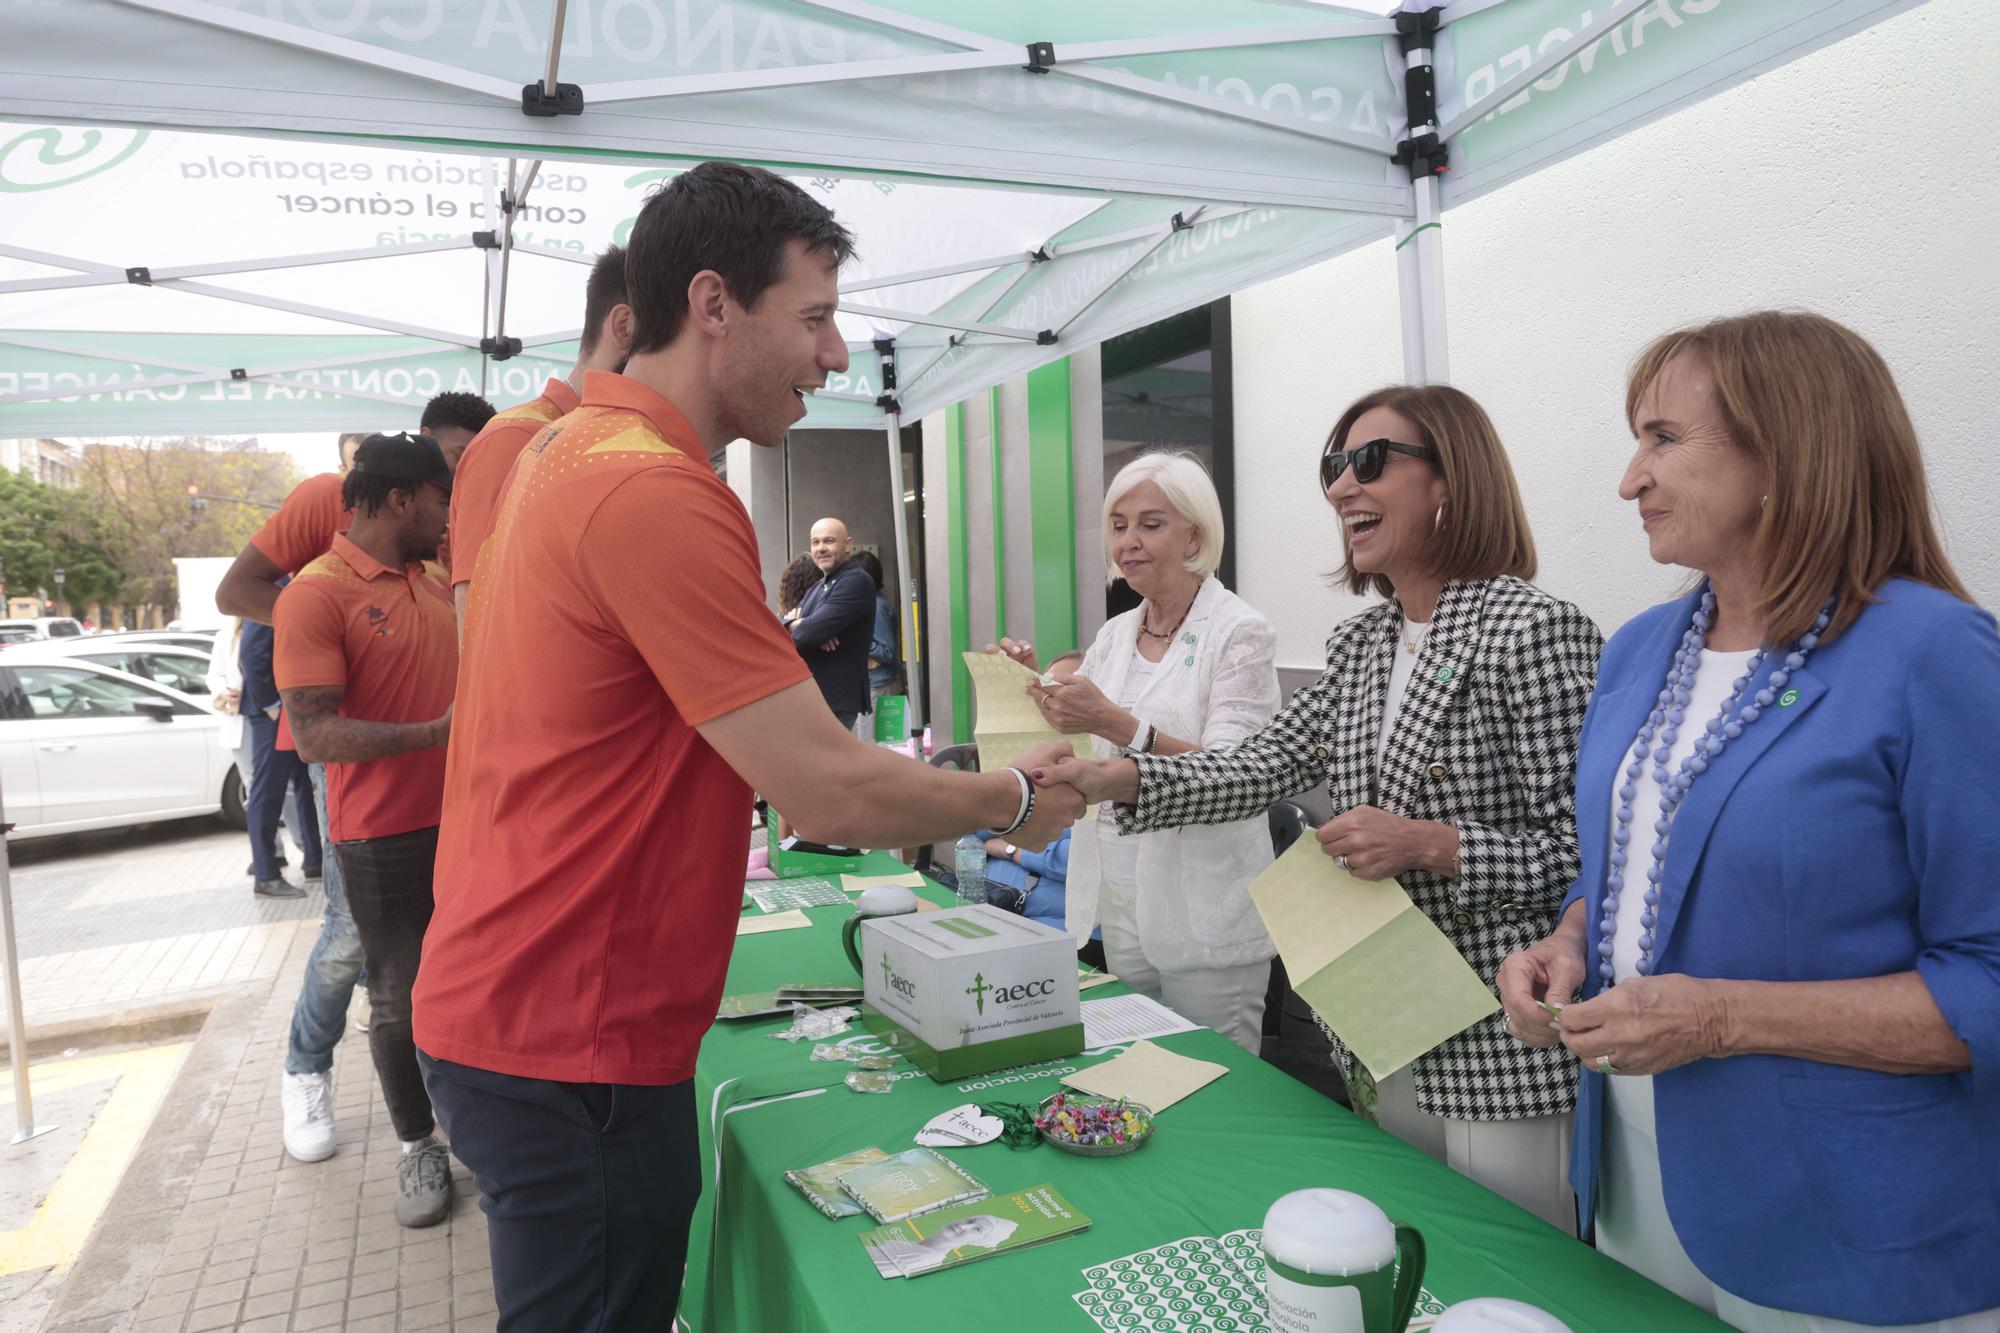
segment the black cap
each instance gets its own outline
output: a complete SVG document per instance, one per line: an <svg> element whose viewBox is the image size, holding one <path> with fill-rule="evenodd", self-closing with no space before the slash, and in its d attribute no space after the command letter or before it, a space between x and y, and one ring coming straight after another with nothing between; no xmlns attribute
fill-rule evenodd
<svg viewBox="0 0 2000 1333"><path fill-rule="evenodd" d="M398 433L370 435L356 450L353 468L355 472L406 482L431 482L449 491L452 483L452 471L438 443L428 436Z"/></svg>

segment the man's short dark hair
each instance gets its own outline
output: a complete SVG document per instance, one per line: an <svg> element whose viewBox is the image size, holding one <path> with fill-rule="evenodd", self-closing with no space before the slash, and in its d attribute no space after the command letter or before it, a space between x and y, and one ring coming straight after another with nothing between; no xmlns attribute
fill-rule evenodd
<svg viewBox="0 0 2000 1333"><path fill-rule="evenodd" d="M872 578L878 594L883 591L885 584L884 570L880 560L873 552L864 550L856 553L853 558L856 564Z"/></svg>
<svg viewBox="0 0 2000 1333"><path fill-rule="evenodd" d="M579 350L586 356L595 350L605 319L617 305L628 304L625 249L615 244L606 248L593 264L587 283L583 330Z"/></svg>
<svg viewBox="0 0 2000 1333"><path fill-rule="evenodd" d="M855 253L853 237L826 208L794 184L764 169L711 160L682 173L654 192L643 205L627 243L626 276L635 322L632 351L634 355L666 348L678 335L688 314L687 289L696 274L709 269L719 274L735 302L752 309L765 291L784 277L786 243L797 237L811 251L844 263Z"/></svg>
<svg viewBox="0 0 2000 1333"><path fill-rule="evenodd" d="M420 429L427 432L440 427L458 427L476 433L485 427L496 411L492 405L476 394L462 392L445 392L432 397L426 405L420 420Z"/></svg>

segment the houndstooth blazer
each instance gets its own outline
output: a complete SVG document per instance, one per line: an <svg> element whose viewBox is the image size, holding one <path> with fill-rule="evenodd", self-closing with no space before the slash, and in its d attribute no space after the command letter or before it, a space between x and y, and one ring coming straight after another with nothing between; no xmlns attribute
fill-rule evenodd
<svg viewBox="0 0 2000 1333"><path fill-rule="evenodd" d="M1412 870L1397 877L1402 887L1490 986L1504 958L1552 931L1565 892L1580 874L1573 788L1577 745L1603 639L1584 612L1517 578L1446 584L1378 771L1376 757L1393 654L1398 650L1401 606L1393 599L1343 622L1327 641L1327 672L1313 685L1301 690L1267 727L1234 747L1170 757L1139 756L1140 792L1136 806L1117 808L1121 828L1136 831L1246 818L1325 779L1336 812L1370 804L1405 817L1454 824L1462 838L1458 878ZM1417 1060L1412 1067L1418 1107L1428 1114L1462 1120L1503 1120L1567 1112L1575 1103L1575 1061L1561 1048L1530 1048L1511 1038L1497 1013ZM1335 1054L1346 1069L1352 1060L1336 1039Z"/></svg>

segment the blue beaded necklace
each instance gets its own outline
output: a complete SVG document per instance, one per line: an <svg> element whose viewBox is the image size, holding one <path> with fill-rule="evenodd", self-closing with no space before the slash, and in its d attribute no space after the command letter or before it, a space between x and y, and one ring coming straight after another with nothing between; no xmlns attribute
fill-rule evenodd
<svg viewBox="0 0 2000 1333"><path fill-rule="evenodd" d="M1678 770L1670 775L1666 767L1685 716L1716 605L1713 589L1705 589L1655 704L1637 734L1620 784L1596 945L1599 977L1607 988L1614 983L1613 941L1631 834L1636 786L1650 760L1661 803L1644 894L1637 974L1650 975L1653 964L1654 936L1669 836L1678 810L1698 776L1773 703L1822 637L1835 609L1831 598L1810 629L1801 636L1751 702L1737 708L1770 651L1760 646L1734 683L1730 694Z"/></svg>

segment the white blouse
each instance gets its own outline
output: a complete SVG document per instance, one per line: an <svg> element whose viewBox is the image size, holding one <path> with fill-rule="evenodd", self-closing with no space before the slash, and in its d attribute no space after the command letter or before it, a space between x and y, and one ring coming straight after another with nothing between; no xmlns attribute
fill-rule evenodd
<svg viewBox="0 0 2000 1333"><path fill-rule="evenodd" d="M1148 961L1158 969L1178 971L1238 966L1271 958L1276 952L1247 893L1248 882L1273 860L1267 821L1260 816L1224 824L1147 833L1120 840L1135 852L1130 882L1135 885L1137 928ZM1205 580L1167 652L1125 707L1157 731L1211 749L1227 747L1264 728L1279 708L1275 633L1260 614L1212 577ZM1067 893L1066 928L1081 943L1095 929L1106 858L1097 820L1079 822L1073 835ZM1087 651L1081 672L1114 701L1127 697L1143 606L1109 620ZM1115 757L1121 751L1099 737L1093 747L1097 758Z"/></svg>

